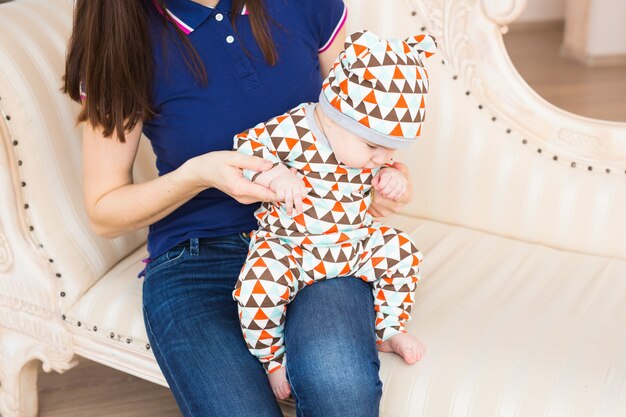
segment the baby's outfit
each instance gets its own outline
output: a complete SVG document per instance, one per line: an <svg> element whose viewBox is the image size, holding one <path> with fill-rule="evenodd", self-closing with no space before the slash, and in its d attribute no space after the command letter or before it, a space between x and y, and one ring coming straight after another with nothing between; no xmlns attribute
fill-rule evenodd
<svg viewBox="0 0 626 417"><path fill-rule="evenodd" d="M341 65L339 60L324 83L319 103L304 103L286 113L235 136L235 149L245 154L257 156L296 169L306 188L301 214L288 215L283 203L264 203L255 213L260 228L252 232L249 252L232 296L238 303L238 311L244 337L250 352L258 357L268 374L286 365L283 329L287 305L293 300L300 289L317 281L343 276L352 276L372 283L376 315L375 324L377 344L403 331L414 300L414 290L420 278L420 263L424 258L407 234L374 220L368 212L372 199L372 180L382 167L371 169L347 167L337 160L327 139L318 125L314 111L317 105L338 123L354 132L341 113L334 116L329 113L341 111L341 91L347 88L337 75ZM368 114L372 125L380 121L378 129L360 122L359 136L384 146L400 148L418 136L423 116L423 96L427 89L425 73L421 67L407 78L423 80L419 88L416 82L398 90L403 101L412 103L399 119L397 113L387 118L379 116L387 103L375 100L375 106L361 107ZM360 61L363 57L362 44L374 55L377 47L387 48L390 44L365 31L350 35L340 59L352 54ZM434 41L423 36L411 38L413 45L427 45L433 51ZM392 46L405 54L416 53L400 43ZM244 170L244 176L253 181L261 173ZM383 85L385 76L373 71ZM381 55L388 56L390 51L383 49ZM389 90L381 97L389 98ZM390 122L389 129L381 122ZM414 60L408 64L418 67Z"/></svg>

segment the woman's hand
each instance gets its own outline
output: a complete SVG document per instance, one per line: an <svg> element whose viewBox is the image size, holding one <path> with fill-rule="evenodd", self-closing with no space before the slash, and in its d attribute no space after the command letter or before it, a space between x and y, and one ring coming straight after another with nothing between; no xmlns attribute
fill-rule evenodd
<svg viewBox="0 0 626 417"><path fill-rule="evenodd" d="M242 204L249 204L260 201L265 202L273 202L278 200L276 194L268 188L250 181L243 176L243 169L263 172L272 168L272 163L259 157L246 155L235 151L214 151L190 159L181 167L196 180L201 188L216 188L229 195Z"/></svg>
<svg viewBox="0 0 626 417"><path fill-rule="evenodd" d="M397 195L393 194L393 199L386 197L383 192L388 184L388 182L383 183L383 178L388 176L387 174L383 175L386 168L382 170L382 174L377 175L372 181L372 184L374 188L373 195L373 200L369 209L369 213L375 217L384 217L398 212L401 208L412 200L413 194L411 183L408 176L408 169L406 165L399 162L395 162L392 167L399 171L404 176L405 180L406 188L404 192Z"/></svg>

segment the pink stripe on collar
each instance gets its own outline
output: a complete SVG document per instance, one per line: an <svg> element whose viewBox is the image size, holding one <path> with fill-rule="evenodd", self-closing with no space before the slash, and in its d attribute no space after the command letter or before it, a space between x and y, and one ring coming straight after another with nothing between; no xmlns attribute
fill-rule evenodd
<svg viewBox="0 0 626 417"><path fill-rule="evenodd" d="M189 35L194 29L185 24L185 23L176 16L168 9L166 9L167 13L178 27L181 31L187 35ZM152 0L153 3L161 15L165 15L163 9L156 1L157 0Z"/></svg>

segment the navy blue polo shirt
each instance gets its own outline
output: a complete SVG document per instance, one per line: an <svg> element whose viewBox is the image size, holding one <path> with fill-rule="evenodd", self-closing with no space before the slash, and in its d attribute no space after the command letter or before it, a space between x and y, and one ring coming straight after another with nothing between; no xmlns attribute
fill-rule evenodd
<svg viewBox="0 0 626 417"><path fill-rule="evenodd" d="M215 9L187 0L167 0L167 10L154 10L151 17L151 31L155 68L152 100L157 117L144 122L144 134L149 138L156 156L159 176L175 170L190 158L209 152L232 149L234 135L284 112L303 102L317 101L323 76L320 72L318 54L330 46L345 21L347 12L342 0L264 0L266 10L271 19L269 29L278 54L277 64L272 67L267 64L252 34L247 9L236 17L236 33L231 22L231 0L220 0ZM259 204L244 205L216 189L207 189L149 228L148 250L152 259L179 243L194 237L212 237L251 231L257 227L253 214ZM204 63L208 78L208 86L200 85L186 64L185 57L176 41L173 24L168 28L163 49L163 25L160 13L168 13L189 39Z"/></svg>

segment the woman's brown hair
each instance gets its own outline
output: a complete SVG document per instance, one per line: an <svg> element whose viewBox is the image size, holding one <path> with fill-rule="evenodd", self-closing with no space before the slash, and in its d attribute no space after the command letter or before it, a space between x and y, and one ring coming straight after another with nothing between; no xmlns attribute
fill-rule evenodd
<svg viewBox="0 0 626 417"><path fill-rule="evenodd" d="M74 11L73 26L65 64L65 71L62 90L74 100L83 103L77 122L88 121L91 125L102 128L105 137L111 137L115 131L120 142L125 143L125 132L133 129L139 121L147 120L155 116L151 103L151 93L153 74L153 60L148 18L152 7L158 6L164 11L167 6L167 0L77 0ZM268 19L262 0L251 0L245 3L248 10L252 32L268 64L275 66L277 55L269 30ZM177 46L182 47L187 66L200 84L206 85L208 81L203 62L187 37L178 27L168 13L163 13L163 36L167 36L166 25L171 25L177 33ZM236 18L243 9L245 0L233 0L231 8L231 22L236 31ZM81 95L81 83L85 97Z"/></svg>

